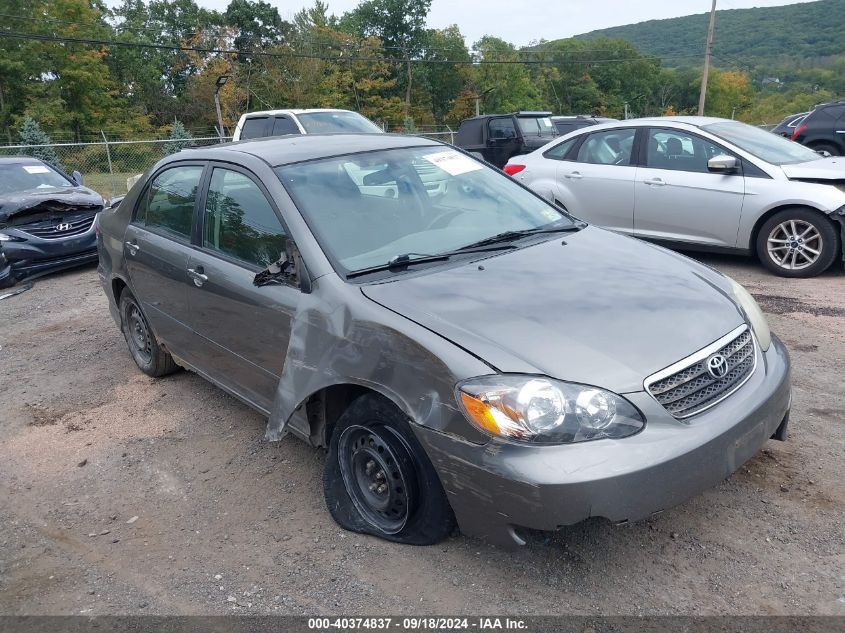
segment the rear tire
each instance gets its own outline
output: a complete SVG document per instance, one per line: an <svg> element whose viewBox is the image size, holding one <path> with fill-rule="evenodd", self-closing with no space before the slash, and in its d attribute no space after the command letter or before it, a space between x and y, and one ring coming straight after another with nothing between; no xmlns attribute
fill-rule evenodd
<svg viewBox="0 0 845 633"><path fill-rule="evenodd" d="M139 304L128 290L124 290L121 294L119 304L121 319L121 327L131 355L137 366L146 374L152 377L161 377L178 371L180 368L166 350L160 346L141 309Z"/></svg>
<svg viewBox="0 0 845 633"><path fill-rule="evenodd" d="M814 144L811 148L815 151L826 151L832 156L840 156L841 152L839 148L833 144L823 143Z"/></svg>
<svg viewBox="0 0 845 633"><path fill-rule="evenodd" d="M337 422L331 436L323 480L324 494L329 511L336 522L345 529L405 544L428 545L437 543L450 535L455 528L455 520L441 483L430 461L414 435L404 414L391 402L376 394L366 394L353 401Z"/></svg>
<svg viewBox="0 0 845 633"><path fill-rule="evenodd" d="M756 240L756 252L762 264L776 275L794 278L805 278L817 276L829 268L841 252L841 248L838 232L831 221L821 213L807 208L795 207L780 211L771 216L759 229Z"/></svg>

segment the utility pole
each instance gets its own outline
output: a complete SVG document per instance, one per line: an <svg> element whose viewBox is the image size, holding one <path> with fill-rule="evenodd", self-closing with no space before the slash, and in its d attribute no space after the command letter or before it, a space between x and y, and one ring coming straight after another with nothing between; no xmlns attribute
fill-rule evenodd
<svg viewBox="0 0 845 633"><path fill-rule="evenodd" d="M216 87L214 95L214 98L218 123L218 136L221 143L224 141L225 134L226 134L223 122L219 97L220 90L227 82L229 78L229 75L220 75L216 81Z"/></svg>
<svg viewBox="0 0 845 633"><path fill-rule="evenodd" d="M711 60L712 46L714 34L716 10L716 0L713 0L710 15L705 53L703 75L701 85L698 112L699 117L704 115L705 101Z"/></svg>

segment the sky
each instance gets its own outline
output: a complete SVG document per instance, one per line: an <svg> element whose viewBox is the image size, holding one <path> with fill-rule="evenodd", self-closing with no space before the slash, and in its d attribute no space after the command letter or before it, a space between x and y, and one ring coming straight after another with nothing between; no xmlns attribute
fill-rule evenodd
<svg viewBox="0 0 845 633"><path fill-rule="evenodd" d="M442 28L456 23L470 45L484 35L493 35L518 45L524 45L539 39L559 39L598 29L656 19L661 19L706 12L710 10L711 0L433 0L428 21L429 28ZM794 4L799 0L717 0L717 10ZM267 0L278 8L282 17L289 20L301 7L313 5L313 0ZM327 0L330 12L339 15L356 7L360 0ZM198 0L199 5L223 11L230 0Z"/></svg>

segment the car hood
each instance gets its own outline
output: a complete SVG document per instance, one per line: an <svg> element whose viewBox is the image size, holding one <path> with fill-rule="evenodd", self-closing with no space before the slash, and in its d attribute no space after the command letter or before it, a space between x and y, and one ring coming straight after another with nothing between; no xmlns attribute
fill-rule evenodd
<svg viewBox="0 0 845 633"><path fill-rule="evenodd" d="M627 237L590 226L584 230L493 257L471 264L450 267L362 287L362 292L372 300L442 336L502 372L537 373L564 380L600 386L621 393L643 390L643 379L711 343L743 323L741 312L733 301L728 280L711 269L679 255Z"/></svg>
<svg viewBox="0 0 845 633"><path fill-rule="evenodd" d="M36 214L47 214L60 215L64 213L90 210L95 211L102 208L103 200L99 193L85 187L77 186L42 191L36 190L0 195L0 224L10 223L17 216Z"/></svg>
<svg viewBox="0 0 845 633"><path fill-rule="evenodd" d="M803 163L787 165L782 165L781 168L788 178L796 180L832 180L845 181L845 157L828 157Z"/></svg>

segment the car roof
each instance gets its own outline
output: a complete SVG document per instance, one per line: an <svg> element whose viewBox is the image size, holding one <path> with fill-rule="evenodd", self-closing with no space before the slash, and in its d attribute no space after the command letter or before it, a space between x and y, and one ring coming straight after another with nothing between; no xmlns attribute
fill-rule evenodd
<svg viewBox="0 0 845 633"><path fill-rule="evenodd" d="M513 116L520 117L545 118L550 116L552 112L542 111L520 111L516 112L483 114L466 118L462 122L481 120L489 118Z"/></svg>
<svg viewBox="0 0 845 633"><path fill-rule="evenodd" d="M0 164L27 164L31 165L35 164L40 165L45 163L39 159L33 157L25 156L12 156L10 157L0 157Z"/></svg>
<svg viewBox="0 0 845 633"><path fill-rule="evenodd" d="M443 143L422 137L394 134L313 134L309 135L291 135L275 137L267 137L203 147L185 149L171 156L179 159L236 160L232 153L252 155L268 163L273 167L305 161L342 155L407 147L430 146L439 146L448 147Z"/></svg>
<svg viewBox="0 0 845 633"><path fill-rule="evenodd" d="M656 123L665 123L667 122L682 123L699 127L712 123L723 122L730 122L731 119L720 118L716 117L696 116L668 116L664 117L647 117L635 119L630 119L626 121L620 121L620 123L631 122Z"/></svg>
<svg viewBox="0 0 845 633"><path fill-rule="evenodd" d="M259 116L269 116L281 114L299 114L323 112L353 112L349 110L337 108L319 108L303 109L281 109L275 110L255 111L244 113L242 117Z"/></svg>

